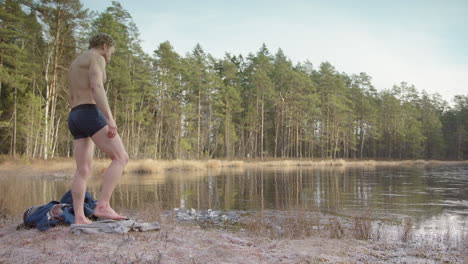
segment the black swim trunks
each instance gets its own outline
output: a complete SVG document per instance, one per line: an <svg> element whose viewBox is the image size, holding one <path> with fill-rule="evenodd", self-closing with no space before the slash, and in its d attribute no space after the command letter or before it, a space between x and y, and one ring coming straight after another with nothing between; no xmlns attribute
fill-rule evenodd
<svg viewBox="0 0 468 264"><path fill-rule="evenodd" d="M106 119L102 113L95 104L82 104L72 108L69 115L68 120L68 125L69 129L75 140L92 136L102 128L107 125Z"/></svg>

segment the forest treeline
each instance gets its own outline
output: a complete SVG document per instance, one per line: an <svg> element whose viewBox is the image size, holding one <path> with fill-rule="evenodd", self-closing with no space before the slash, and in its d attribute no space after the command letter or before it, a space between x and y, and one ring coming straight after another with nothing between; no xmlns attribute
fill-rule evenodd
<svg viewBox="0 0 468 264"><path fill-rule="evenodd" d="M340 72L327 61L316 65L308 61L293 64L281 49L272 52L263 44L257 52L245 56L226 53L223 58L214 58L197 44L189 54L177 54L169 41L156 45L153 54L147 54L142 50L138 30L129 13L116 1L101 14L84 9L79 0L5 0L0 3L0 154L44 159L72 155L73 141L67 126L67 119L70 108L68 101L67 69L72 60L87 47L87 39L96 32L106 32L117 40L116 52L107 68L108 78L105 84L110 106L118 125L118 130L131 158L178 159L219 158L336 158L369 159L468 159L468 95L455 96L452 107L437 94L429 94L405 82L377 91L373 85L371 76L365 73L351 74Z"/></svg>

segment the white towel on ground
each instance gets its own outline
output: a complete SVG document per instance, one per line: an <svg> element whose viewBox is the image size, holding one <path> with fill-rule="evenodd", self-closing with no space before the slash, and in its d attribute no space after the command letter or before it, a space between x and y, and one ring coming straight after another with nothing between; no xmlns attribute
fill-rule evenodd
<svg viewBox="0 0 468 264"><path fill-rule="evenodd" d="M69 227L74 234L79 234L83 233L87 234L108 233L126 233L130 231L138 231L142 232L156 230L160 230L160 226L158 222L142 223L137 222L133 220L112 220L108 219L94 222L91 224L73 224Z"/></svg>

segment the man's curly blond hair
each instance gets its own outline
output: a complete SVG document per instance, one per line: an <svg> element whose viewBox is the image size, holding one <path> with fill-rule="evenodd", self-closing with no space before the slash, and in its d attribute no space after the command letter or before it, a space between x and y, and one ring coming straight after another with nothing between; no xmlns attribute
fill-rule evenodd
<svg viewBox="0 0 468 264"><path fill-rule="evenodd" d="M89 49L96 47L103 47L104 44L106 44L109 46L115 46L115 41L109 34L103 33L99 33L95 35L89 40Z"/></svg>

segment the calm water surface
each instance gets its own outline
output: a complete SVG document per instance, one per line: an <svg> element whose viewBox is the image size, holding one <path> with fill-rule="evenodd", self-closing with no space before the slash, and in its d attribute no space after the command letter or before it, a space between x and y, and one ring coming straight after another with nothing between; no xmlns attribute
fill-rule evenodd
<svg viewBox="0 0 468 264"><path fill-rule="evenodd" d="M284 211L295 210L317 211L344 216L369 215L373 217L398 220L408 216L413 218L418 229L437 229L443 226L460 231L465 232L465 225L468 220L468 165L463 166L449 166L400 168L392 167L362 168L339 168L271 170L213 170L205 172L172 172L161 175L146 175L130 174L123 177L112 198L112 203L115 207L138 210L156 204L166 209L181 208L210 209L230 211L249 211L270 210ZM0 186L14 189L18 197L22 197L25 206L46 203L51 200L59 200L70 186L70 179L64 180L49 178L12 181L0 180ZM89 184L88 189L96 198L99 192L99 183L96 179Z"/></svg>

